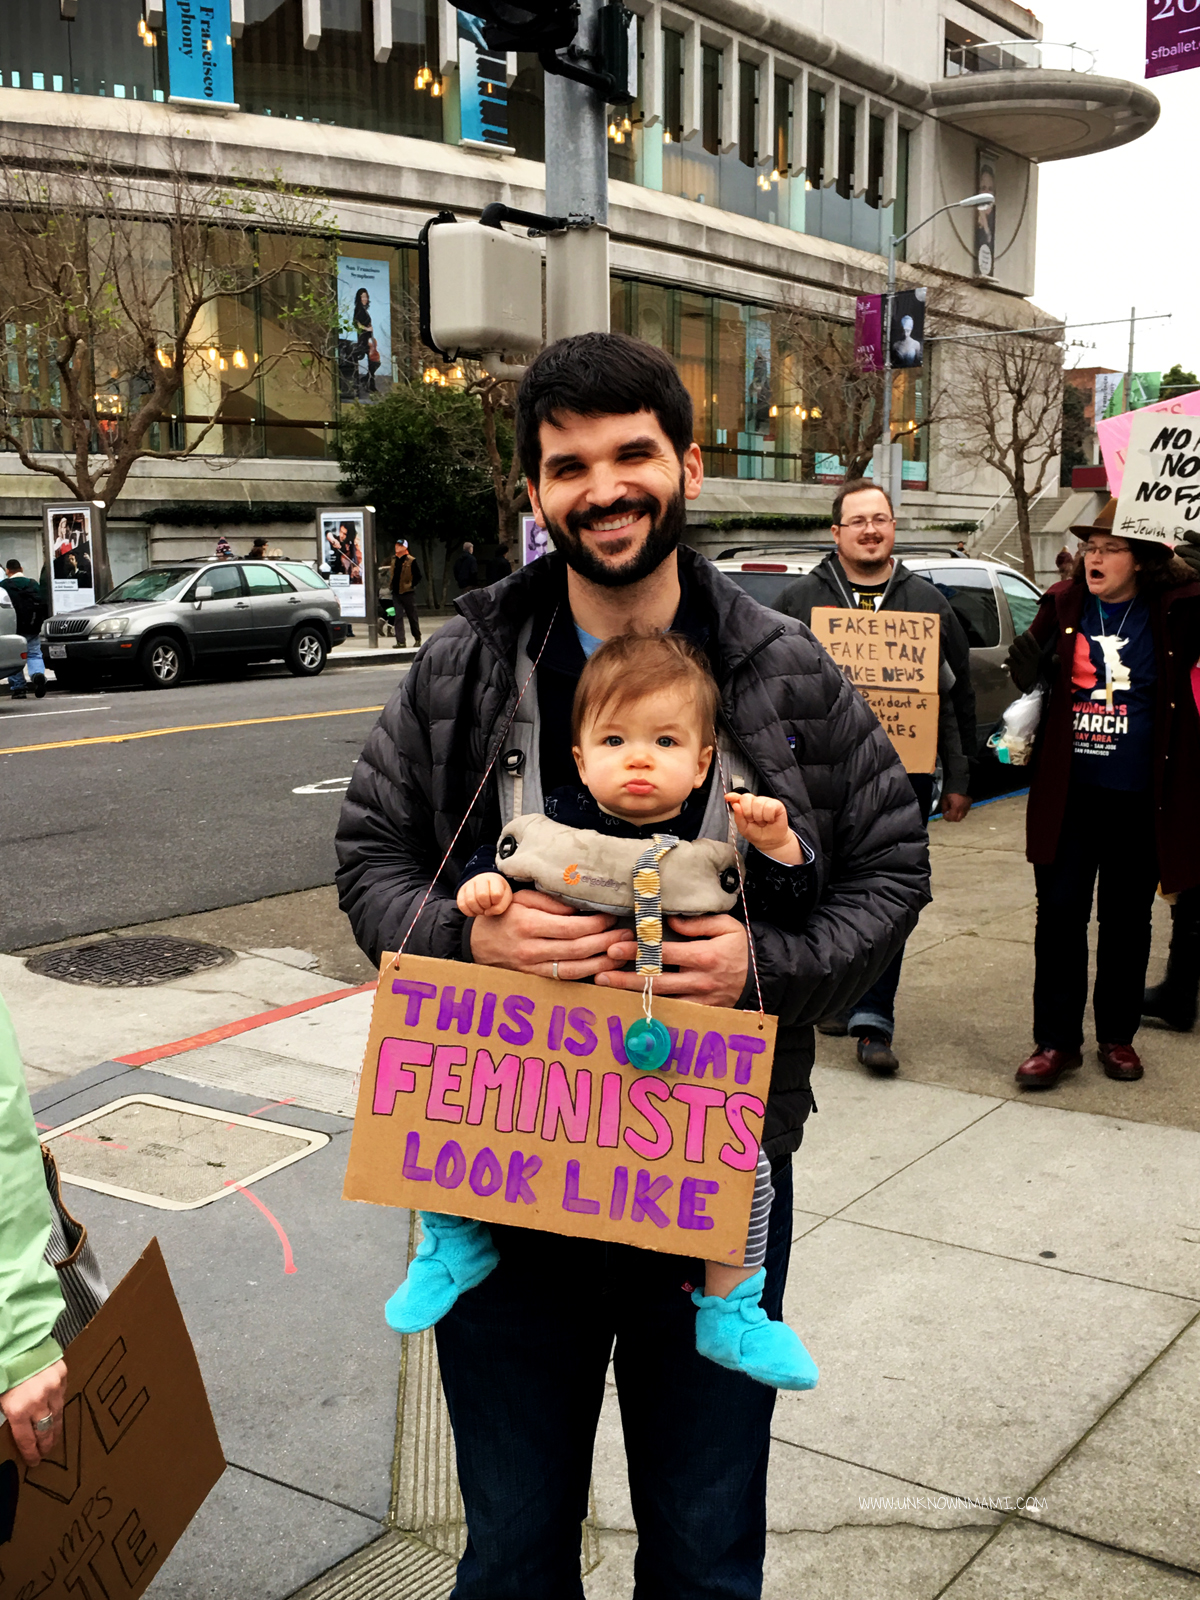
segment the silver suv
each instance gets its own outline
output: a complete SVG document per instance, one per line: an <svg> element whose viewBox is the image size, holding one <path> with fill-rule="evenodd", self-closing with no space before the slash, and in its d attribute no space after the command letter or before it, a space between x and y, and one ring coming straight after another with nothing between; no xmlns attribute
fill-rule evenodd
<svg viewBox="0 0 1200 1600"><path fill-rule="evenodd" d="M961 557L925 546L916 548L897 542L895 554L905 566L928 580L946 597L963 626L970 648L971 672L977 707L977 750L980 754L1016 691L1002 665L1014 637L1030 627L1042 594L1025 576L1005 564L983 559ZM828 542L806 548L797 545L725 551L715 564L762 604L774 609L785 590L801 576L811 571L831 548Z"/></svg>
<svg viewBox="0 0 1200 1600"><path fill-rule="evenodd" d="M229 560L214 562L184 562L148 568L121 583L101 603L46 620L41 634L45 659L61 687L83 689L105 674L138 675L147 687L165 689L176 685L190 672L223 663L283 659L296 675L315 675L323 669L329 650L349 634L335 593L313 568L299 561Z"/></svg>

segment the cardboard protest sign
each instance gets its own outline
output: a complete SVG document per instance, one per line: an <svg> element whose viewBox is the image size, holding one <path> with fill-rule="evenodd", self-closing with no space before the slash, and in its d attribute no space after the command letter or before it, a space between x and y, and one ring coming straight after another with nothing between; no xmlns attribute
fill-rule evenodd
<svg viewBox="0 0 1200 1600"><path fill-rule="evenodd" d="M366 1053L343 1198L440 1212L741 1264L775 1041L775 1019L675 1000L655 999L654 1014L672 1031L673 1055L660 1072L640 1072L626 1063L624 1031L642 1015L641 995L421 957L384 957Z"/></svg>
<svg viewBox="0 0 1200 1600"><path fill-rule="evenodd" d="M811 612L810 629L875 712L908 772L928 774L933 771L937 761L938 681L940 654L940 619L937 614L884 611L872 612L817 606Z"/></svg>
<svg viewBox="0 0 1200 1600"><path fill-rule="evenodd" d="M1139 413L1132 420L1123 478L1112 529L1113 535L1147 540L1172 547L1183 540L1188 528L1200 528L1200 419Z"/></svg>
<svg viewBox="0 0 1200 1600"><path fill-rule="evenodd" d="M58 1449L32 1468L24 1465L7 1426L0 1428L0 1600L105 1600L142 1595L226 1467L195 1356L157 1240L153 1240L104 1305L66 1350L69 1385Z"/></svg>
<svg viewBox="0 0 1200 1600"><path fill-rule="evenodd" d="M1154 414L1160 418L1200 416L1200 389L1160 401L1135 411L1125 411L1114 417L1101 419L1096 425L1099 442L1110 489L1114 495L1120 495L1133 418L1147 414Z"/></svg>

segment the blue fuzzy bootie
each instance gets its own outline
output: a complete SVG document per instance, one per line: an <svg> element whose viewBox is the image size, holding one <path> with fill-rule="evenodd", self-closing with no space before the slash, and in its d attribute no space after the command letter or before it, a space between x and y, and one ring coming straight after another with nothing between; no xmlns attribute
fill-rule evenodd
<svg viewBox="0 0 1200 1600"><path fill-rule="evenodd" d="M483 1281L500 1260L487 1225L478 1221L436 1213L419 1212L424 1235L405 1279L385 1305L385 1319L391 1328L407 1335L432 1327L451 1309L460 1295Z"/></svg>
<svg viewBox="0 0 1200 1600"><path fill-rule="evenodd" d="M786 1324L770 1320L759 1302L765 1283L765 1269L760 1269L755 1275L736 1286L727 1297L707 1296L697 1289L691 1297L698 1310L696 1321L696 1349L701 1355L730 1370L739 1371L761 1383L778 1389L807 1390L817 1386L818 1369L800 1339Z"/></svg>

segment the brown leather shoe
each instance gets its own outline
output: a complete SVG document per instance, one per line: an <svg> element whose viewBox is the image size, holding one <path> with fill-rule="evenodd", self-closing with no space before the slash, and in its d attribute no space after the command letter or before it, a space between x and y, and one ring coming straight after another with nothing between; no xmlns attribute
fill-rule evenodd
<svg viewBox="0 0 1200 1600"><path fill-rule="evenodd" d="M1079 1051L1071 1051L1039 1046L1037 1050L1021 1064L1015 1075L1017 1083L1024 1088L1047 1089L1056 1086L1063 1075L1081 1066L1081 1055Z"/></svg>
<svg viewBox="0 0 1200 1600"><path fill-rule="evenodd" d="M1108 1077L1120 1081L1136 1081L1143 1077L1144 1069L1136 1050L1130 1045L1098 1043L1097 1048L1099 1058Z"/></svg>

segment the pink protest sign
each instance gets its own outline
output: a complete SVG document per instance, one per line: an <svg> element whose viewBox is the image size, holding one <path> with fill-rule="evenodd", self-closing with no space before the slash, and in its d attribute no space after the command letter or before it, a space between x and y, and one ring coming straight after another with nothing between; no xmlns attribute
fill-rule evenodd
<svg viewBox="0 0 1200 1600"><path fill-rule="evenodd" d="M1165 413L1190 416L1200 416L1200 389L1098 422L1097 431L1111 495L1119 496L1124 472L1133 417L1148 413Z"/></svg>

